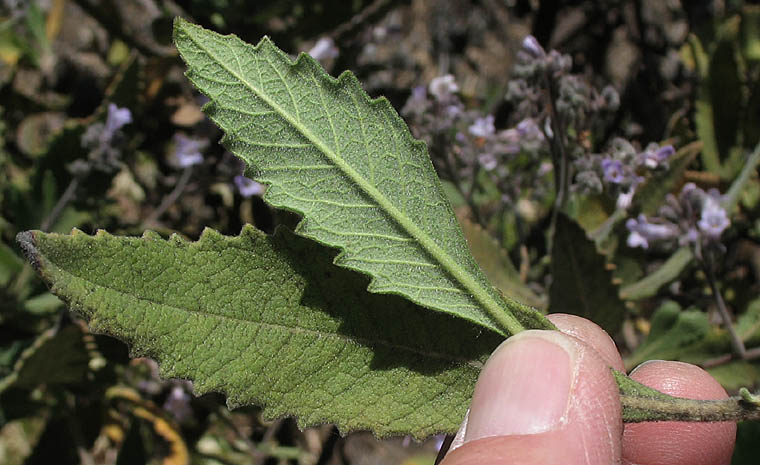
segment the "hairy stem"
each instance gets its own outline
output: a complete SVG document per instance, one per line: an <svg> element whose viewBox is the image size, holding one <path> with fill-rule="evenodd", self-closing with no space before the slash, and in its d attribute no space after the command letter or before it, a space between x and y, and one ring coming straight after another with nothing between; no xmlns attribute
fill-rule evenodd
<svg viewBox="0 0 760 465"><path fill-rule="evenodd" d="M612 372L620 388L623 421L629 423L653 421L671 421L704 422L753 420L760 419L760 404L747 399L752 395L739 396L717 400L698 400L673 397L643 385L631 379L623 373L613 369Z"/></svg>

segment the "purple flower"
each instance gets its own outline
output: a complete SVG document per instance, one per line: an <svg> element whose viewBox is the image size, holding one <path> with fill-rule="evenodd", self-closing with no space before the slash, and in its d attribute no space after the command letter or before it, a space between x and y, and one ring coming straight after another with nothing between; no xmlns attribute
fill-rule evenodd
<svg viewBox="0 0 760 465"><path fill-rule="evenodd" d="M719 239L723 232L730 224L726 210L722 208L714 195L707 195L704 200L700 220L696 223L699 229L708 239L715 240Z"/></svg>
<svg viewBox="0 0 760 465"><path fill-rule="evenodd" d="M411 92L410 99L417 101L423 101L427 99L427 90L425 86L415 86L412 90Z"/></svg>
<svg viewBox="0 0 760 465"><path fill-rule="evenodd" d="M481 165L486 171L490 171L497 167L498 162L492 153L485 153L478 155L478 160Z"/></svg>
<svg viewBox="0 0 760 465"><path fill-rule="evenodd" d="M197 139L188 137L181 133L177 133L174 137L174 163L178 166L184 168L194 165L199 164L203 162L203 156L201 152L207 144L207 142Z"/></svg>
<svg viewBox="0 0 760 465"><path fill-rule="evenodd" d="M534 58L542 58L545 56L545 52L543 48L534 36L529 35L524 38L522 42L522 46L523 50L529 54Z"/></svg>
<svg viewBox="0 0 760 465"><path fill-rule="evenodd" d="M637 219L629 218L626 223L626 227L630 232L627 242L629 247L641 247L645 249L649 248L651 242L665 241L673 239L677 237L679 232L678 227L671 223L650 223L642 213Z"/></svg>
<svg viewBox="0 0 760 465"><path fill-rule="evenodd" d="M543 137L543 134L538 126L535 121L531 118L525 118L518 123L516 127L517 131L522 137L541 138Z"/></svg>
<svg viewBox="0 0 760 465"><path fill-rule="evenodd" d="M622 161L609 158L605 158L601 160L601 165L603 172L604 180L611 183L618 184L622 184L626 178Z"/></svg>
<svg viewBox="0 0 760 465"><path fill-rule="evenodd" d="M477 118L473 124L469 126L468 130L473 136L483 138L487 138L491 136L495 133L494 120L494 115L488 115L483 118Z"/></svg>
<svg viewBox="0 0 760 465"><path fill-rule="evenodd" d="M120 108L113 103L110 103L108 107L108 113L104 129L103 128L102 138L110 140L116 132L118 130L125 125L132 122L132 116L130 110L127 108Z"/></svg>
<svg viewBox="0 0 760 465"><path fill-rule="evenodd" d="M339 55L339 51L330 37L321 37L316 43L307 53L315 59L321 61L335 58Z"/></svg>
<svg viewBox="0 0 760 465"><path fill-rule="evenodd" d="M172 414L172 415L180 424L192 418L193 412L190 403L191 398L190 396L181 385L175 385L171 391L163 405L163 409Z"/></svg>
<svg viewBox="0 0 760 465"><path fill-rule="evenodd" d="M432 80L429 85L429 92L439 101L447 100L455 93L459 91L459 87L456 83L453 75L449 74L437 77Z"/></svg>
<svg viewBox="0 0 760 465"><path fill-rule="evenodd" d="M639 159L639 163L651 169L655 169L666 163L669 158L676 152L672 145L667 145L660 147L656 144L650 144L644 152L638 155Z"/></svg>
<svg viewBox="0 0 760 465"><path fill-rule="evenodd" d="M247 198L256 195L261 195L264 191L264 187L263 185L244 176L239 175L234 177L234 182L239 192L242 196Z"/></svg>

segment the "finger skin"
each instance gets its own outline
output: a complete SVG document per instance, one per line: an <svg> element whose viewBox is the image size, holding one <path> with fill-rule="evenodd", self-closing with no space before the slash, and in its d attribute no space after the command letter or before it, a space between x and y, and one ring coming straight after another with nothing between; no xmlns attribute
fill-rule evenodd
<svg viewBox="0 0 760 465"><path fill-rule="evenodd" d="M619 371L625 371L624 363L614 342L607 332L590 320L574 315L557 313L546 316L561 332L577 338L589 345L613 368Z"/></svg>
<svg viewBox="0 0 760 465"><path fill-rule="evenodd" d="M736 435L736 424L732 422L706 423L672 422L649 422L647 423L627 424L624 431L623 448L624 463L639 465L730 465ZM720 384L705 371L695 365L679 362L652 361L639 366L630 376L635 380L660 391L674 396L705 400L728 398L727 394Z"/></svg>
<svg viewBox="0 0 760 465"><path fill-rule="evenodd" d="M543 433L489 437L468 441L458 448L450 452L443 461L441 465L501 465L505 464L516 465L560 464L569 465L607 465L620 463L622 426L618 388L612 376L607 363L596 351L576 338L554 331L529 331L536 337L545 337L571 348L572 356L573 375L567 412L562 422L553 429ZM498 367L492 370L487 363L481 375L481 379L490 376L487 372L509 373L509 367ZM483 394L479 390L480 386L476 386L470 417L477 411L477 398ZM540 396L542 387L536 386L536 395ZM482 383L478 383L483 386L492 386L498 383ZM532 380L522 380L528 384Z"/></svg>

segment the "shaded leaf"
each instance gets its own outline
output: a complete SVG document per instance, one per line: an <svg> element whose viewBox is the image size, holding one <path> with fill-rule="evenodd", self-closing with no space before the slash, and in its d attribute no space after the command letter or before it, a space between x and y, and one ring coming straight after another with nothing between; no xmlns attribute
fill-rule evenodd
<svg viewBox="0 0 760 465"><path fill-rule="evenodd" d="M747 346L755 346L760 345L760 299L755 299L749 303L746 310L738 317L736 325L736 332Z"/></svg>
<svg viewBox="0 0 760 465"><path fill-rule="evenodd" d="M620 290L620 298L628 300L638 300L656 295L660 288L678 278L684 270L692 261L694 257L693 253L689 247L681 247L658 268L653 272L648 274L642 279L634 283L624 286Z"/></svg>
<svg viewBox="0 0 760 465"><path fill-rule="evenodd" d="M698 310L681 310L680 306L672 302L666 302L658 308L651 318L651 330L648 336L630 356L625 359L626 368L630 370L644 361L653 359L662 360L677 360L695 363L700 363L716 355L730 351L729 342L726 333L710 325L707 314Z"/></svg>
<svg viewBox="0 0 760 465"><path fill-rule="evenodd" d="M399 294L425 307L455 315L506 335L527 327L552 327L535 311L499 295L483 275L468 250L456 220L422 142L414 140L404 122L384 98L371 100L351 72L345 72L337 80L327 75L315 60L303 53L295 63L266 37L254 47L231 35L223 36L177 18L174 30L174 42L188 66L187 77L211 100L203 109L225 132L224 145L249 165L248 174L268 187L264 199L275 207L295 211L304 217L295 232L341 250L334 263L371 275L370 292Z"/></svg>
<svg viewBox="0 0 760 465"><path fill-rule="evenodd" d="M706 371L718 381L724 388L730 392L735 392L742 387L753 386L757 386L760 379L760 367L757 363L741 360L736 360L731 362L708 368Z"/></svg>
<svg viewBox="0 0 760 465"><path fill-rule="evenodd" d="M0 392L10 387L22 389L31 389L41 384L52 385L60 384L69 385L80 383L85 380L88 370L89 357L82 336L82 330L77 325L69 325L60 330L53 328L40 335L31 346L24 350L14 365L14 370L0 381Z"/></svg>
<svg viewBox="0 0 760 465"><path fill-rule="evenodd" d="M760 452L760 441L757 440L760 435L760 422L756 421L744 421L737 424L736 445L731 463L733 465L756 465Z"/></svg>
<svg viewBox="0 0 760 465"><path fill-rule="evenodd" d="M189 243L175 236L167 241L150 232L139 238L117 238L101 232L94 237L77 232L70 236L29 232L18 236L31 261L56 293L88 321L93 331L114 335L130 344L134 355L145 355L158 359L164 377L192 378L197 395L213 390L227 393L228 405L261 404L267 418L295 414L302 426L334 421L342 430L371 429L378 435L407 434L422 437L439 432L455 432L467 407L481 364L501 340L500 336L448 315L423 309L398 296L366 293L367 277L332 265L333 252L282 229L272 237L246 226L239 237L227 237L207 229L197 243Z"/></svg>
<svg viewBox="0 0 760 465"><path fill-rule="evenodd" d="M520 275L507 253L486 230L464 216L460 216L459 221L470 251L491 283L505 294L516 298L520 301L537 308L544 308L547 302L537 295L520 279Z"/></svg>
<svg viewBox="0 0 760 465"><path fill-rule="evenodd" d="M560 214L557 218L551 261L552 281L549 291L550 311L574 314L591 319L607 331L613 334L620 328L625 314L625 308L618 295L618 288L612 282L612 272L606 268L606 258L597 252L594 242L588 239L583 229L566 215Z"/></svg>

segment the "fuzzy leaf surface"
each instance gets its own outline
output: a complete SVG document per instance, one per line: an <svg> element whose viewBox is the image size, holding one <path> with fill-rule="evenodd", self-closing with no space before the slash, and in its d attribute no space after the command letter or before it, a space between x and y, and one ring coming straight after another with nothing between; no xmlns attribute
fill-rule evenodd
<svg viewBox="0 0 760 465"><path fill-rule="evenodd" d="M366 293L368 277L331 264L336 252L281 229L272 237L246 226L239 237L228 237L207 229L196 243L174 237L166 241L150 231L141 238L114 237L102 231L93 237L77 231L72 235L47 234L36 231L19 234L19 240L31 262L56 293L89 322L93 331L112 335L129 343L134 356L145 355L158 359L163 377L192 378L197 395L213 390L225 393L231 406L254 404L263 406L266 418L294 415L302 427L331 421L344 432L369 428L379 435L410 434L420 438L436 433L456 431L464 415L482 363L503 338L469 322L419 307L400 296Z"/></svg>
<svg viewBox="0 0 760 465"><path fill-rule="evenodd" d="M188 67L187 76L197 88L211 99L203 110L225 131L224 145L248 164L247 174L268 187L264 199L272 206L297 212L304 218L295 232L341 250L334 263L370 275L369 291L401 295L420 305L463 318L505 335L527 327L548 329L552 326L534 310L503 297L490 285L472 257L429 158L424 143L414 140L405 124L385 98L370 99L352 73L346 71L337 80L327 75L317 62L304 53L294 62L266 37L254 47L231 35L223 36L177 18L173 39Z"/></svg>

